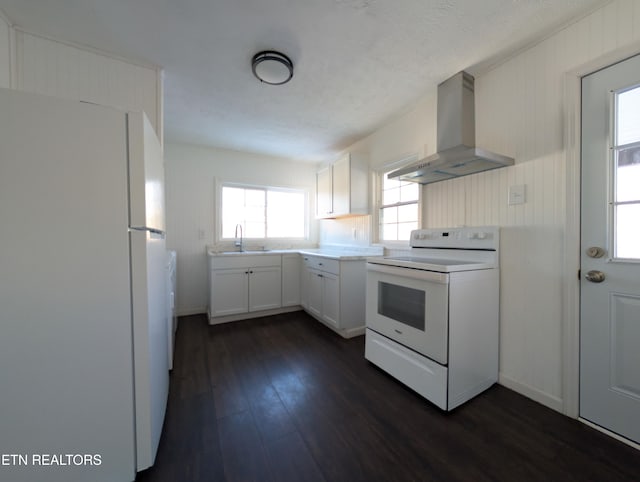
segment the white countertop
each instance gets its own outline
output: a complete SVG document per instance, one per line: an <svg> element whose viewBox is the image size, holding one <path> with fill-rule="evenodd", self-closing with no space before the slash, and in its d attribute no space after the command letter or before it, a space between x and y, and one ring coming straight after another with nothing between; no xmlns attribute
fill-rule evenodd
<svg viewBox="0 0 640 482"><path fill-rule="evenodd" d="M289 249L257 250L235 251L217 251L211 248L207 250L208 256L246 256L261 255L280 254L297 253L303 255L309 255L341 260L359 260L374 256L383 256L383 247L370 247L364 248L343 246L339 247L330 246L332 247L309 248Z"/></svg>

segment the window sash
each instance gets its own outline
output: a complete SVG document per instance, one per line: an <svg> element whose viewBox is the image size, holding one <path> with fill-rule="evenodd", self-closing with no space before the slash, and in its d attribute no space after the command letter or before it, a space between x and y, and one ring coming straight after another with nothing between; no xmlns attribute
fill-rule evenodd
<svg viewBox="0 0 640 482"><path fill-rule="evenodd" d="M377 193L377 208L378 242L385 243L404 242L409 240L408 232L412 229L418 229L420 226L420 207L421 193L419 187L414 189L415 184L408 182L399 182L397 186L390 187L386 177L388 173L400 167L400 163L394 163L393 166L388 166L377 173L378 182ZM383 213L386 209L389 212L395 208L398 214L402 207L416 205L417 209L416 219L408 220L402 219L398 216L394 221L385 223ZM397 201L385 203L385 191L389 191L392 189L398 189L397 196L391 196L392 199L397 199ZM402 190L403 187L408 188L404 191L416 190L416 199L407 200ZM415 158L403 160L402 164L410 162L414 162L417 156Z"/></svg>
<svg viewBox="0 0 640 482"><path fill-rule="evenodd" d="M308 215L308 197L306 191L302 189L247 185L232 183L222 183L220 189L220 206L219 211L220 240L230 240L235 238L235 225L241 224L245 239L267 240L288 239L307 239L308 235L307 219ZM225 200L225 194L233 194L233 202L243 202L235 209L227 205L230 200ZM287 194L291 194L293 198L286 202ZM287 210L282 210L283 201L287 206ZM233 215L233 219L228 218Z"/></svg>

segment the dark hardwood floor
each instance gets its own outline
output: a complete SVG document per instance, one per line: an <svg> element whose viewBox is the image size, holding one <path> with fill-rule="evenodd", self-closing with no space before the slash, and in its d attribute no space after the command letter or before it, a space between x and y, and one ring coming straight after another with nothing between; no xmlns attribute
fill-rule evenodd
<svg viewBox="0 0 640 482"><path fill-rule="evenodd" d="M181 317L177 338L175 365L172 373L167 416L155 466L139 475L136 481L490 481L640 481L640 452L498 385L450 413L445 413L400 384L364 359L364 336L346 341L302 312L250 320L209 327L205 316Z"/></svg>

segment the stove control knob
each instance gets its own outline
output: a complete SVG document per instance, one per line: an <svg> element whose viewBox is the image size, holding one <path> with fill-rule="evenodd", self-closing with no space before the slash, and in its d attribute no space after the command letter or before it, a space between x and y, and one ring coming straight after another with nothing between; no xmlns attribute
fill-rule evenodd
<svg viewBox="0 0 640 482"><path fill-rule="evenodd" d="M480 233L477 233L477 239L484 240L482 239L486 239L487 236L486 233L482 232L478 232Z"/></svg>

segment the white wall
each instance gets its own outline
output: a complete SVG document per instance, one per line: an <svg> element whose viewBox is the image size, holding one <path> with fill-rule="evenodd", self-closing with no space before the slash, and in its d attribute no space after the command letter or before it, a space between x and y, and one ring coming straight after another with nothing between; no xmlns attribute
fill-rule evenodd
<svg viewBox="0 0 640 482"><path fill-rule="evenodd" d="M425 186L423 190L423 218L427 227L467 225L502 225L501 252L501 333L500 382L558 410L563 409L562 348L563 313L568 300L564 287L578 281L564 271L566 257L577 253L564 253L567 231L567 141L564 136L567 101L565 97L565 75L614 51L640 49L640 3L636 0L617 0L581 19L554 35L485 72L476 75L476 141L479 146L515 157L516 166ZM435 150L435 92L431 92L412 110L348 149L368 150L372 167L423 149L426 155ZM507 206L508 186L525 184L526 188L526 204ZM353 220L345 220L342 227L320 235L324 243L343 238L352 226Z"/></svg>
<svg viewBox="0 0 640 482"><path fill-rule="evenodd" d="M215 214L214 207L214 191L216 182L224 181L307 189L310 199L310 245L317 241L317 224L312 216L315 211L315 181L316 165L242 152L180 144L165 144L167 221L167 247L177 251L177 308L180 315L205 312L208 304L208 288L206 246L215 244L214 233Z"/></svg>

